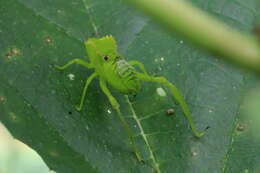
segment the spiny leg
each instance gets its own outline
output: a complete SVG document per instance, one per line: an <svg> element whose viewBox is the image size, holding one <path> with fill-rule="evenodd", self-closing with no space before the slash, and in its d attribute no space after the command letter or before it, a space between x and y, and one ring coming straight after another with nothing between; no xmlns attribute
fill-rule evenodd
<svg viewBox="0 0 260 173"><path fill-rule="evenodd" d="M194 123L190 112L188 107L184 99L180 93L176 86L169 82L166 78L162 77L155 77L147 75L148 74L137 73L137 75L139 79L144 81L155 82L165 85L170 88L172 94L179 103L187 119L192 130L197 137L200 137L204 135L209 127L207 127L200 133L197 131Z"/></svg>
<svg viewBox="0 0 260 173"><path fill-rule="evenodd" d="M77 111L81 111L81 110L83 106L87 90L88 87L91 82L98 74L94 72L95 73L91 74L92 75L88 77L85 84L82 94L80 103L77 107L76 105L76 109Z"/></svg>
<svg viewBox="0 0 260 173"><path fill-rule="evenodd" d="M125 129L129 137L132 148L138 160L138 161L142 162L141 156L140 155L137 149L137 148L134 137L133 133L130 128L127 122L121 113L120 108L120 106L117 101L110 92L106 85L106 81L105 83L104 79L100 78L100 86L102 90L108 98L110 103L115 110L116 110L117 114Z"/></svg>
<svg viewBox="0 0 260 173"><path fill-rule="evenodd" d="M56 68L60 70L64 70L65 69L71 65L74 64L78 64L83 66L87 68L92 68L91 64L87 62L83 61L85 60L79 59L75 59L68 61L65 65L61 66L59 66L55 65Z"/></svg>
<svg viewBox="0 0 260 173"><path fill-rule="evenodd" d="M135 60L131 60L133 61L128 61L128 63L132 65L136 65L140 68L142 72L148 75L148 74L145 69L144 65L140 62Z"/></svg>

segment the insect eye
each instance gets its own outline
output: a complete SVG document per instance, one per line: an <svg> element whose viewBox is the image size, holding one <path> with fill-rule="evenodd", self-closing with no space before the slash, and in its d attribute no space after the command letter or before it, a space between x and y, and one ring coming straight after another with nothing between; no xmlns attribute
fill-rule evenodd
<svg viewBox="0 0 260 173"><path fill-rule="evenodd" d="M105 56L103 57L106 62L109 58L108 57L108 56Z"/></svg>

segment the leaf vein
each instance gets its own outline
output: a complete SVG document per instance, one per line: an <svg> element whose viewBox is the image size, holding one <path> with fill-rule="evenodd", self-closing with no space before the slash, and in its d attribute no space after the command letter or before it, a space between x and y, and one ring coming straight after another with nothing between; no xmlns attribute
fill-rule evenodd
<svg viewBox="0 0 260 173"><path fill-rule="evenodd" d="M141 123L136 114L134 109L133 108L133 107L129 100L128 96L124 96L126 97L126 100L130 107L132 114L134 118L137 123L138 127L140 130L141 131L140 134L144 140L150 154L150 157L154 165L157 172L158 173L162 173L161 168L160 170L159 164L156 158L155 159L154 151L153 151L151 146L148 140L147 135L148 134L145 134L144 130Z"/></svg>

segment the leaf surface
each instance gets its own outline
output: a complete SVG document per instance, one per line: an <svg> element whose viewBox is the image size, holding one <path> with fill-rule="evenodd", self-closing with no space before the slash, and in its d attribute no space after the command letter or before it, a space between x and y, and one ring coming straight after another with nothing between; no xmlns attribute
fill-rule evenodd
<svg viewBox="0 0 260 173"><path fill-rule="evenodd" d="M0 2L0 112L0 119L14 136L34 149L39 153L49 167L57 172L68 173L117 173L121 172L138 173L151 173L155 171L166 173L176 172L181 173L228 173L247 172L258 173L260 164L259 143L254 140L248 130L238 131L237 126L242 123L246 128L248 121L244 120L241 110L243 106L242 102L245 92L254 86L259 86L259 80L255 79L252 75L234 68L189 45L178 36L172 36L146 17L120 1L114 0L75 0L71 1L57 0L10 0ZM82 90L86 79L94 71L82 68L76 65L61 72L55 69L53 65L61 65L74 58L87 59L83 42L91 37L102 36L112 34L117 39L119 50L127 60L137 60L144 63L149 73L164 76L181 90L189 106L198 129L203 130L207 125L211 127L207 134L198 140L194 137L180 108L164 86L154 83L143 83L141 91L134 97L126 97L111 88L112 93L118 100L121 106L121 110L135 132L139 150L145 160L144 164L138 163L132 153L127 136L115 113L112 109L107 99L101 91L97 79L90 85L83 111L77 112L74 107L79 103ZM256 0L250 0L246 2L242 0L230 1L220 0L206 1L196 0L194 4L214 15L228 24L239 29L244 32L250 32L254 21L259 12ZM168 93L165 97L160 97L155 89L162 88ZM165 115L166 109L174 109L176 113L170 116ZM141 131L145 134L148 144L144 140ZM137 115L138 119L132 117Z"/></svg>

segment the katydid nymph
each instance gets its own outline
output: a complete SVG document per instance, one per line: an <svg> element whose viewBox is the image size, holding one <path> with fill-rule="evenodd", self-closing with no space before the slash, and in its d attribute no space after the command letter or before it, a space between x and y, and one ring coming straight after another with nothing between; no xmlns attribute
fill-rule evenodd
<svg viewBox="0 0 260 173"><path fill-rule="evenodd" d="M73 64L78 64L86 68L90 69L94 69L94 72L90 75L86 81L82 94L80 104L75 108L79 111L81 111L83 106L88 87L94 78L99 78L99 84L101 89L107 97L113 108L116 112L126 131L129 136L132 148L138 160L141 161L141 157L137 149L133 133L124 117L121 113L119 104L116 99L111 93L107 86L107 84L111 85L115 89L121 93L126 94L138 93L141 87L141 82L144 81L151 82L155 82L168 87L172 94L179 104L183 111L195 136L200 137L205 134L208 127L204 129L201 133L196 130L195 125L193 121L188 107L185 101L177 87L171 83L164 77L160 77L150 76L146 71L144 66L141 62L137 61L127 61L118 53L117 46L116 42L113 36L107 36L100 38L91 38L84 42L85 46L90 62L87 62L81 59L75 59L71 60L66 64L62 66L56 66L59 70L63 70ZM143 72L139 72L135 70L134 66L136 66Z"/></svg>

